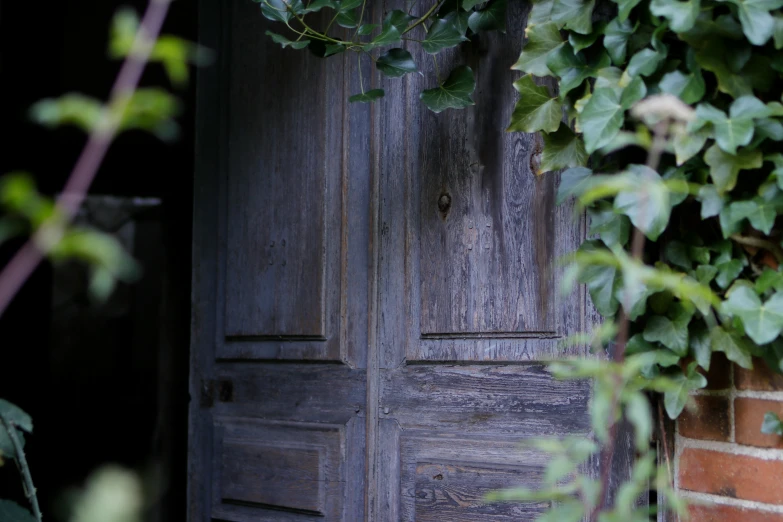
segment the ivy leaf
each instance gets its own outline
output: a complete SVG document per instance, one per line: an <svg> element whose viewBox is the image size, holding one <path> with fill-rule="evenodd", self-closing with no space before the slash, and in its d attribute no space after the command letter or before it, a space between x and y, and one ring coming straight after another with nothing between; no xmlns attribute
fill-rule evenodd
<svg viewBox="0 0 783 522"><path fill-rule="evenodd" d="M497 30L504 34L506 30L506 22L507 0L491 0L486 8L472 13L468 19L468 25L475 34L483 31Z"/></svg>
<svg viewBox="0 0 783 522"><path fill-rule="evenodd" d="M336 10L340 7L335 0L314 0L304 9L304 13L310 13L319 11L324 8L330 8Z"/></svg>
<svg viewBox="0 0 783 522"><path fill-rule="evenodd" d="M410 22L414 21L414 17L401 10L397 9L392 11L387 14L383 21L383 27L395 26L401 35L407 28Z"/></svg>
<svg viewBox="0 0 783 522"><path fill-rule="evenodd" d="M710 168L710 175L719 193L724 193L734 188L737 182L738 174L741 170L755 169L761 167L763 162L761 150L756 149L750 150L746 149L740 150L735 156L724 152L717 144L713 144L706 152L704 156L704 160Z"/></svg>
<svg viewBox="0 0 783 522"><path fill-rule="evenodd" d="M701 202L701 218L704 219L718 215L723 208L724 204L724 198L718 191L714 185L705 185L699 188L697 196L697 200Z"/></svg>
<svg viewBox="0 0 783 522"><path fill-rule="evenodd" d="M525 30L526 36L534 26L548 22L550 22L552 17L552 12L555 0L534 0L527 20L527 27Z"/></svg>
<svg viewBox="0 0 783 522"><path fill-rule="evenodd" d="M614 207L617 212L627 215L635 227L642 231L651 240L655 241L665 229L668 223L671 212L671 204L669 190L658 173L648 167L641 165L630 165L627 173L635 178L632 189L623 191L617 194L614 201Z"/></svg>
<svg viewBox="0 0 783 522"><path fill-rule="evenodd" d="M627 216L615 213L612 207L608 202L603 201L587 209L590 224L589 235L598 235L605 244L610 247L613 245L624 245L628 242L630 231L630 221Z"/></svg>
<svg viewBox="0 0 783 522"><path fill-rule="evenodd" d="M585 166L588 156L581 138L574 134L572 130L566 125L560 125L560 127L556 132L543 135L544 147L541 158L540 167L537 174L563 169L564 168Z"/></svg>
<svg viewBox="0 0 783 522"><path fill-rule="evenodd" d="M287 24L294 16L294 14L303 14L304 8L303 4L301 0L258 0L263 16L270 20L285 23Z"/></svg>
<svg viewBox="0 0 783 522"><path fill-rule="evenodd" d="M570 31L568 36L568 40L576 53L591 46L603 35L606 23L602 22L595 23L595 25L591 33L584 35L576 32Z"/></svg>
<svg viewBox="0 0 783 522"><path fill-rule="evenodd" d="M282 35L267 30L265 33L266 35L271 37L274 42L280 44L284 48L289 46L295 49L299 50L304 48L308 46L311 40L306 40L292 41Z"/></svg>
<svg viewBox="0 0 783 522"><path fill-rule="evenodd" d="M643 49L635 54L629 61L626 70L626 74L632 78L636 76L648 76L653 74L657 69L661 62L665 60L666 54L652 49Z"/></svg>
<svg viewBox="0 0 783 522"><path fill-rule="evenodd" d="M36 522L37 519L26 509L11 500L0 499L0 519L4 522Z"/></svg>
<svg viewBox="0 0 783 522"><path fill-rule="evenodd" d="M453 21L449 21L444 19L438 19L433 23L428 32L426 37L422 43L422 47L428 54L438 54L441 50L453 47L468 39L459 30Z"/></svg>
<svg viewBox="0 0 783 522"><path fill-rule="evenodd" d="M365 36L371 34L375 29L379 27L379 25L370 23L371 24L363 24L358 27L357 31L359 35Z"/></svg>
<svg viewBox="0 0 783 522"><path fill-rule="evenodd" d="M383 26L382 31L370 42L362 47L365 50L369 50L397 42L401 37L400 31L393 25Z"/></svg>
<svg viewBox="0 0 783 522"><path fill-rule="evenodd" d="M468 11L472 9L477 5L482 3L486 0L462 0L462 8L466 11Z"/></svg>
<svg viewBox="0 0 783 522"><path fill-rule="evenodd" d="M767 235L770 234L779 210L783 204L780 197L769 200L759 197L750 200L732 202L730 206L731 219L736 221L747 218L755 229L760 231Z"/></svg>
<svg viewBox="0 0 783 522"><path fill-rule="evenodd" d="M386 92L382 89L373 89L367 91L363 93L353 95L349 97L349 102L360 102L365 103L372 102L384 96Z"/></svg>
<svg viewBox="0 0 783 522"><path fill-rule="evenodd" d="M783 436L783 423L779 417L775 413L771 412L767 412L764 416L761 428L761 432L765 434L775 435L779 436Z"/></svg>
<svg viewBox="0 0 783 522"><path fill-rule="evenodd" d="M728 332L720 326L715 326L710 333L712 347L713 351L723 352L727 358L744 368L752 369L751 346L742 336L735 332Z"/></svg>
<svg viewBox="0 0 783 522"><path fill-rule="evenodd" d="M692 328L690 335L690 345L697 363L701 367L705 370L709 371L711 360L712 349L709 331L703 326L699 325Z"/></svg>
<svg viewBox="0 0 783 522"><path fill-rule="evenodd" d="M638 26L638 24L634 25L628 20L621 21L618 16L608 24L605 30L605 34L603 43L613 63L618 66L624 64L629 40Z"/></svg>
<svg viewBox="0 0 783 522"><path fill-rule="evenodd" d="M725 289L729 287L742 271L744 267L743 262L739 259L732 259L716 264L717 271L716 282L720 288Z"/></svg>
<svg viewBox="0 0 783 522"><path fill-rule="evenodd" d="M363 0L341 0L339 3L339 10L348 10L355 9L362 5Z"/></svg>
<svg viewBox="0 0 783 522"><path fill-rule="evenodd" d="M581 34L588 34L592 32L592 15L595 5L595 0L555 0L551 13L552 21L561 26Z"/></svg>
<svg viewBox="0 0 783 522"><path fill-rule="evenodd" d="M610 65L611 61L607 53L601 53L588 61L583 53L574 53L573 48L568 44L564 44L551 52L547 57L546 62L546 67L554 74L560 78L560 83L559 88L561 97L564 97L568 92L582 84L585 79L597 76L599 70Z"/></svg>
<svg viewBox="0 0 783 522"><path fill-rule="evenodd" d="M607 317L613 316L617 311L619 303L616 297L616 292L618 283L617 270L614 266L598 265L587 265L582 271L578 280L582 283L586 285L592 301L596 309L602 316Z"/></svg>
<svg viewBox="0 0 783 522"><path fill-rule="evenodd" d="M618 5L618 17L621 22L626 20L629 16L631 11L641 0L615 0Z"/></svg>
<svg viewBox="0 0 783 522"><path fill-rule="evenodd" d="M590 169L583 167L574 167L563 172L560 177L560 182L556 196L556 204L559 205L569 198L576 195L580 194L591 178L592 172Z"/></svg>
<svg viewBox="0 0 783 522"><path fill-rule="evenodd" d="M740 319L748 336L756 343L760 345L767 344L776 338L783 329L783 293L776 293L763 304L754 290L746 286L740 286L733 289L729 294L728 300L724 302L724 311Z"/></svg>
<svg viewBox="0 0 783 522"><path fill-rule="evenodd" d="M664 75L659 84L661 91L677 96L686 104L692 104L702 99L705 93L705 82L700 70L689 74L688 75L676 70Z"/></svg>
<svg viewBox="0 0 783 522"><path fill-rule="evenodd" d="M443 84L435 88L426 90L420 94L420 98L427 107L435 113L439 113L448 108L461 109L474 104L471 95L475 89L475 83L474 74L471 68L467 66L459 66L453 70L449 76Z"/></svg>
<svg viewBox="0 0 783 522"><path fill-rule="evenodd" d="M720 0L718 1L729 2L737 6L740 20L744 34L751 43L758 46L764 45L773 35L775 27L775 20L769 11L783 7L783 0Z"/></svg>
<svg viewBox="0 0 783 522"><path fill-rule="evenodd" d="M553 132L559 128L562 117L562 106L558 98L550 97L548 87L535 85L532 75L527 75L522 77L513 84L514 88L520 93L520 97L515 106L507 131L516 132L520 131L531 133L540 131Z"/></svg>
<svg viewBox="0 0 783 522"><path fill-rule="evenodd" d="M452 11L444 17L444 20L453 23L460 34L465 35L468 29L468 22L470 13L463 11Z"/></svg>
<svg viewBox="0 0 783 522"><path fill-rule="evenodd" d="M16 426L20 440L24 445L24 439L22 431L29 433L34 429L31 416L14 404L0 398L0 414L9 422ZM0 456L8 458L16 458L15 448L3 424L0 422Z"/></svg>
<svg viewBox="0 0 783 522"><path fill-rule="evenodd" d="M538 76L550 76L552 73L546 64L548 58L551 53L562 47L564 43L557 25L551 22L541 24L528 27L527 31L527 41L520 55L518 60L512 67L512 69L521 71Z"/></svg>
<svg viewBox="0 0 783 522"><path fill-rule="evenodd" d="M677 324L668 318L663 316L652 316L648 320L643 333L644 340L650 342L659 342L681 357L687 355L689 338L688 335L687 322L684 324L679 323Z"/></svg>
<svg viewBox="0 0 783 522"><path fill-rule="evenodd" d="M677 33L686 32L693 28L697 17L700 11L700 0L689 0L685 1L673 0L652 0L650 4L650 11L656 16L663 17L667 19L672 30Z"/></svg>
<svg viewBox="0 0 783 522"><path fill-rule="evenodd" d="M732 103L728 118L724 112L706 103L700 104L696 109L696 118L691 126L691 130L698 130L709 122L713 127L717 144L725 151L731 154L736 154L737 147L748 145L753 137L754 129L754 119L767 117L770 111L764 103L752 96L743 96L738 98Z"/></svg>
<svg viewBox="0 0 783 522"><path fill-rule="evenodd" d="M710 135L709 129L706 127L697 131L681 132L674 133L673 143L676 157L677 166L681 165L701 151Z"/></svg>
<svg viewBox="0 0 783 522"><path fill-rule="evenodd" d="M610 88L602 88L595 91L585 106L578 118L580 128L584 136L586 150L591 153L602 147L609 144L618 133L623 125L625 111L620 103L620 98L615 90Z"/></svg>
<svg viewBox="0 0 783 522"><path fill-rule="evenodd" d="M359 21L358 16L356 10L352 10L342 11L342 10L338 12L336 19L337 24L345 28L355 28L359 25Z"/></svg>
<svg viewBox="0 0 783 522"><path fill-rule="evenodd" d="M703 388L707 385L707 381L705 377L696 370L697 363L694 361L689 364L686 372L679 374L672 378L674 386L672 390L667 390L664 394L664 405L669 418L674 419L681 413L685 406L689 397L691 391Z"/></svg>
<svg viewBox="0 0 783 522"><path fill-rule="evenodd" d="M392 77L400 77L406 74L418 71L416 64L408 51L400 48L392 48L377 58L376 63L376 67L387 76Z"/></svg>
<svg viewBox="0 0 783 522"><path fill-rule="evenodd" d="M762 294L773 288L777 291L783 291L783 273L767 268L766 268L756 281L755 285L755 289L758 294Z"/></svg>

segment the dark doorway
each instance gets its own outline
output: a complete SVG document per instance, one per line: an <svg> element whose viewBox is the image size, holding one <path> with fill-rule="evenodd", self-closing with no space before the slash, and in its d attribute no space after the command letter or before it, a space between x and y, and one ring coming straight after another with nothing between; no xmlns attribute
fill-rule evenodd
<svg viewBox="0 0 783 522"><path fill-rule="evenodd" d="M28 439L27 452L46 520L65 521L60 501L69 488L80 486L88 474L103 464L117 463L142 472L151 488L149 521L182 521L185 507L187 419L187 390L190 302L190 264L195 74L186 90L176 91L183 104L180 139L173 143L163 143L153 136L134 132L121 136L112 148L90 193L97 196L85 219L98 221L132 236L131 247L145 268L140 282L119 289L110 302L96 307L78 287L81 282L78 269L45 265L37 270L0 322L0 396L18 404L33 416L36 432ZM30 122L26 111L35 101L75 90L105 100L119 65L106 57L107 39L111 17L119 6L130 5L141 11L147 2L136 0L65 0L58 2L1 2L0 7L0 123L3 139L0 149L0 174L21 170L33 174L42 192L54 195L62 186L84 142L83 132L70 128L46 131ZM195 2L174 1L164 32L196 40L196 14ZM17 496L21 490L13 467L0 468L0 497ZM172 89L159 65L148 68L142 83ZM17 245L7 244L0 251L5 261ZM120 212L106 217L106 206Z"/></svg>

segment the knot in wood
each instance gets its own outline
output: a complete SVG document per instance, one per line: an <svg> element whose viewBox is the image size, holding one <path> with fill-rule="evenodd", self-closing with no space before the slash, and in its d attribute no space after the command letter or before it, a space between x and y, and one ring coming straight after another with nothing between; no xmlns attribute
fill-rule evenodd
<svg viewBox="0 0 783 522"><path fill-rule="evenodd" d="M442 193L438 200L438 208L441 213L447 213L450 208L451 204L451 196L447 193Z"/></svg>

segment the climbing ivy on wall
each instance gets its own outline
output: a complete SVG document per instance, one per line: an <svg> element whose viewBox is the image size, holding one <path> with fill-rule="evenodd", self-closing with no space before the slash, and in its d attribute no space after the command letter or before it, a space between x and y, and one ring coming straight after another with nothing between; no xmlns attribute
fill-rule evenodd
<svg viewBox="0 0 783 522"><path fill-rule="evenodd" d="M491 495L492 500L555 501L553 509L538 520L649 520L649 508L637 506L636 499L652 484L678 513L683 509L671 486L671 466L660 465L650 446L657 406L674 419L685 409L691 391L705 387L713 353L721 352L740 367L751 368L756 357L783 373L783 249L778 218L783 211L783 80L783 0L539 0L531 3L521 53L513 68L523 74L512 86L520 93L507 130L542 134L544 147L537 176L562 170L558 200L574 198L589 217L589 238L571 257L567 281L583 283L605 322L573 341L588 344L613 360L558 361L550 369L560 378L592 378L595 384L591 410L594 438L529 441L535 446L554 455L540 490L512 490ZM366 3L359 0L260 0L262 14L287 26L288 36L267 32L279 44L325 56L351 51L371 59L381 74L394 78L420 70L409 52L397 45L410 39L432 55L463 42L475 33L504 29L506 1L434 1L419 18L401 10L389 12L380 25L366 22ZM475 83L472 69L460 65L419 97L434 112L470 106ZM608 479L619 421L624 417L634 426L637 455L630 478L609 494ZM577 474L580 465L596 456L601 460L601 477ZM324 29L314 29L304 18L327 8L331 14ZM350 101L368 102L383 97L383 89L361 90ZM770 413L764 420L764 432L783 434L780 420ZM349 39L328 35L334 24L354 31Z"/></svg>

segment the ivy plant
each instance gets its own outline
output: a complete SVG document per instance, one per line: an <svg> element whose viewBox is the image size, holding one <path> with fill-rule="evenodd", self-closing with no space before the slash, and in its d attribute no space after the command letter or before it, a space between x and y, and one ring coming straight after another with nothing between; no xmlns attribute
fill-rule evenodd
<svg viewBox="0 0 783 522"><path fill-rule="evenodd" d="M476 86L473 69L466 65L457 66L443 78L438 68L437 55L466 41L473 35L488 31L505 31L507 0L491 0L485 3L472 0L434 0L419 17L412 15L415 4L410 11L396 10L390 11L380 24L368 23L369 9L367 0L252 0L260 5L261 13L270 20L283 24L285 35L270 30L265 33L282 47L299 50L308 49L321 58L348 52L356 53L360 59L370 59L382 75L389 78L400 78L407 74L421 71L410 51L401 47L406 42L416 43L428 54L432 56L436 73L436 86L422 91L419 96L424 106L437 113L450 109L461 109L475 104L472 97ZM384 88L365 89L363 80L360 76L360 92L350 95L349 102L373 102L385 96ZM330 20L322 27L318 27L314 20Z"/></svg>

